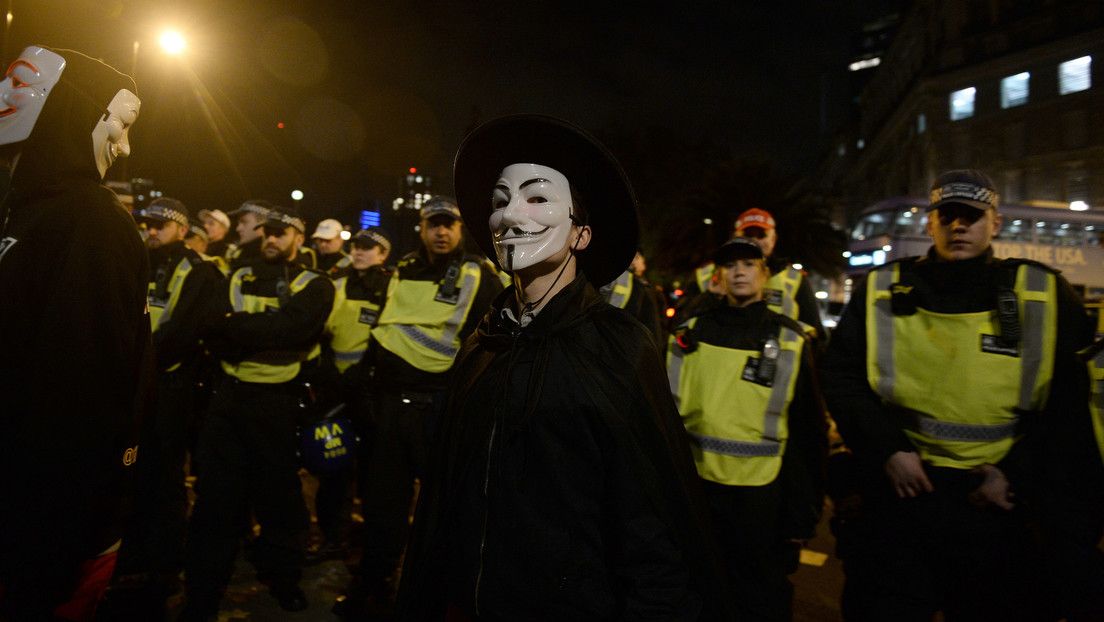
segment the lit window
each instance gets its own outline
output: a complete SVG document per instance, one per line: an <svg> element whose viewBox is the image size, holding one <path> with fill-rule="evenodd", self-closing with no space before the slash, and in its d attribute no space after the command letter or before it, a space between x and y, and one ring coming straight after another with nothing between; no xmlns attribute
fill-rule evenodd
<svg viewBox="0 0 1104 622"><path fill-rule="evenodd" d="M961 90L952 92L950 96L950 117L952 121L972 117L974 113L974 106L976 91L976 87L971 87Z"/></svg>
<svg viewBox="0 0 1104 622"><path fill-rule="evenodd" d="M1092 60L1089 55L1059 64L1059 94L1063 95L1089 89L1091 85L1091 64Z"/></svg>
<svg viewBox="0 0 1104 622"><path fill-rule="evenodd" d="M1003 78L1001 82L1001 107L1006 109L1027 103L1029 92L1029 81L1030 75L1027 71L1022 73Z"/></svg>
<svg viewBox="0 0 1104 622"><path fill-rule="evenodd" d="M918 114L916 124L917 122L917 133L923 134L926 130L926 116L922 113Z"/></svg>

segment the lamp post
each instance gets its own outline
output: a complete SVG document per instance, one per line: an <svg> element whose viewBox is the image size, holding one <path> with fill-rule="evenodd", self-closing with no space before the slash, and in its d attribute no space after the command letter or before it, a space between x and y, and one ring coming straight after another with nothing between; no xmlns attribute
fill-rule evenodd
<svg viewBox="0 0 1104 622"><path fill-rule="evenodd" d="M176 55L182 53L186 46L186 42L182 35L175 31L164 31L159 38L159 42L163 50L170 55ZM140 41L136 39L133 43L130 73L131 78L137 83L138 82L137 69L140 45ZM123 158L118 169L121 181L128 182L127 167L128 158Z"/></svg>

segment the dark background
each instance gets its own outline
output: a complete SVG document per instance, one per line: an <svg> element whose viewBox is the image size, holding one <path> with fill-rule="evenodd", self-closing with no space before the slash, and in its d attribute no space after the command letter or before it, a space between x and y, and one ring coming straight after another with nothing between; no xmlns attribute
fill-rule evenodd
<svg viewBox="0 0 1104 622"><path fill-rule="evenodd" d="M900 8L903 0L729 2L710 0L693 3L433 1L239 1L9 0L11 19L2 43L5 64L29 44L74 48L136 76L144 108L131 134L132 157L109 170L107 179L149 177L165 195L182 199L195 212L203 208L232 209L249 197L289 204L291 189L305 192L300 208L312 224L329 215L349 220L359 204L376 200L385 208L397 194L399 176L412 167L434 177L433 191L451 193L451 157L472 124L512 112L540 112L561 116L595 132L622 159L643 204L657 182L674 195L688 173L668 164L674 152L690 153L706 162L731 157L752 160L787 181L811 172L823 156L826 138L847 116L849 43L864 21ZM168 27L183 33L189 47L178 57L167 57L156 40Z"/></svg>

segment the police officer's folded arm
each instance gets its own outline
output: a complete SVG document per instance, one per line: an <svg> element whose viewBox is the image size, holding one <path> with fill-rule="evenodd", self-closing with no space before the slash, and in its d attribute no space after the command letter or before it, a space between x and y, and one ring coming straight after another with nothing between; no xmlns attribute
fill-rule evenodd
<svg viewBox="0 0 1104 622"><path fill-rule="evenodd" d="M328 279L319 277L312 280L303 290L296 294L283 306L265 313L235 312L224 319L222 329L222 334L239 345L261 349L294 348L301 346L311 337L320 333L331 310L335 292L333 284Z"/></svg>

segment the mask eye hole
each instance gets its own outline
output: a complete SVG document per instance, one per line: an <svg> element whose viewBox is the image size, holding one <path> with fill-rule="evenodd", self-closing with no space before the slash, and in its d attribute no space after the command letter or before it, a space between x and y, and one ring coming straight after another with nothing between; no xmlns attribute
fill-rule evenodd
<svg viewBox="0 0 1104 622"><path fill-rule="evenodd" d="M29 86L23 81L16 76L15 75L11 75L12 88L20 88Z"/></svg>

